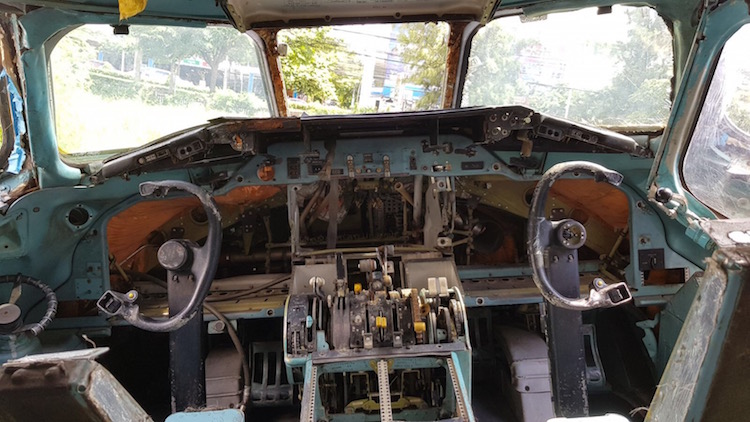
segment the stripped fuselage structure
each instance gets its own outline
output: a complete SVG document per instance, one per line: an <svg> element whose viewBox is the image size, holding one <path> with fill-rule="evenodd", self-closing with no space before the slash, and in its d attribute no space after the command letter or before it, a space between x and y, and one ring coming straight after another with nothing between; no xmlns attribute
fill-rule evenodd
<svg viewBox="0 0 750 422"><path fill-rule="evenodd" d="M735 420L746 412L743 316L747 262L746 221L723 219L691 195L681 181L681 163L723 42L750 19L746 2L648 1L672 30L674 55L673 101L667 128L600 129L564 120L520 106L460 108L472 35L494 17L520 13L531 16L595 5L605 11L614 1L519 1L421 5L397 2L384 8L301 9L287 16L277 2L154 2L127 23L174 26L229 24L251 36L262 52L272 117L265 119L220 119L94 163L76 166L62 158L57 148L48 59L63 33L85 23L120 24L115 2L34 1L3 4L2 37L3 154L14 157L0 174L0 344L0 420L244 420L244 415L286 407L305 421L436 420L542 420L618 412L638 420ZM276 38L279 28L366 22L426 21L439 19L450 24L443 109L424 112L289 118ZM90 342L110 349L89 350Z"/></svg>

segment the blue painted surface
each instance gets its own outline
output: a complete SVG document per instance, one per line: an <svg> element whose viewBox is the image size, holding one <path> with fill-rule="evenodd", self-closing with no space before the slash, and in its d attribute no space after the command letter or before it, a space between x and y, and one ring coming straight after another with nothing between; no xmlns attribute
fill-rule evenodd
<svg viewBox="0 0 750 422"><path fill-rule="evenodd" d="M659 340L657 352L656 369L659 376L663 373L679 335L699 287L697 279L695 278L689 281L685 285L672 299L660 314L660 319Z"/></svg>
<svg viewBox="0 0 750 422"><path fill-rule="evenodd" d="M245 415L240 410L234 409L226 409L224 410L220 410L196 412L183 412L172 414L164 422L245 422Z"/></svg>
<svg viewBox="0 0 750 422"><path fill-rule="evenodd" d="M0 217L0 243L9 246L0 250L0 265L5 273L22 272L41 279L55 289L62 300L75 300L77 296L75 279L91 278L89 263L107 263L106 226L111 217L142 200L136 191L141 181L170 179L197 181L200 170L173 170L134 176L129 179L110 179L99 185L91 185L79 170L64 163L57 152L50 102L46 57L53 46L47 41L59 31L79 22L98 23L115 23L119 20L115 12L99 14L64 11L35 10L20 19L26 30L27 49L22 55L27 87L26 111L29 121L29 138L42 190L28 194L14 203L6 215ZM639 234L650 234L648 248L664 248L668 265L697 271L707 253L685 235L685 221L676 222L668 219L649 204L645 194L652 160L636 158L623 154L598 155L565 153L536 154L546 169L557 163L573 159L584 159L600 163L626 175L622 191L629 197L633 256L637 256ZM374 163L363 168L362 172L376 174L385 154L389 154L393 174L422 174L430 176L452 176L503 175L519 180L536 180L540 175L530 172L520 175L503 168L494 171L490 164L510 161L518 152L489 152L479 147L473 160L487 162L481 170L460 170L464 156L439 152L429 155L420 153L422 137L404 137L395 156L383 139L371 139L339 144L334 167L346 168L345 158L349 153L362 163L361 150L374 151ZM213 193L220 195L242 185L285 185L291 183L313 183L319 179L303 166L301 178L293 181L280 174L272 181L262 182L255 171L267 157L261 154L244 163L215 166L216 171L226 171L231 181ZM707 27L709 39L699 54L698 60L710 60L736 26L722 27L711 22ZM182 413L170 416L167 421L240 421L241 413L233 409L218 412ZM634 296L672 295L679 286L644 286L634 262L626 271L629 285L639 288ZM187 24L199 26L203 24L158 18L153 15L168 9L174 15L178 8L168 2L151 2L146 14L128 21L134 23ZM657 182L680 193L679 168L679 153L676 160L661 160ZM59 319L53 327L103 327L111 324L102 317ZM70 208L83 202L93 218L82 227L72 227L65 218ZM471 352L455 354L463 388L470 396ZM272 145L268 154L283 157L302 154L304 148L301 143ZM541 302L541 297L514 299L483 297L483 305L490 306ZM687 96L679 95L670 125L690 116L684 113ZM683 86L691 89L706 83L707 75L699 73L688 73ZM451 142L456 149L470 146L471 140L457 136L441 136L441 142ZM664 143L668 155L683 147L686 140L667 138ZM527 268L487 270L488 274L527 275ZM688 195L691 209L703 216L713 215ZM196 14L205 12L208 2L187 1L198 8L182 12ZM98 274L102 292L110 287L108 270ZM266 318L265 310L257 313L244 313L231 316L237 318ZM416 151L417 171L408 170L412 151ZM291 366L309 366L312 362L302 359L286 362ZM737 12L742 2L729 2L723 9ZM467 306L479 306L476 296L466 295ZM312 146L325 157L325 145L319 141ZM433 166L439 164L450 170L444 172L433 171ZM113 6L111 2L84 2L91 5ZM415 365L419 363L400 359L398 365ZM36 307L30 315L40 314L42 308ZM252 89L253 78L248 81L248 90ZM274 309L274 315L280 315L281 309ZM725 17L717 22L728 22L729 17Z"/></svg>
<svg viewBox="0 0 750 422"><path fill-rule="evenodd" d="M88 279L89 263L107 263L106 224L112 216L143 200L138 194L138 184L144 181L170 179L195 182L201 177L201 170L170 170L161 172L133 176L128 179L114 178L97 185L88 184L76 186L48 188L27 194L15 202L4 217L0 217L0 240L9 239L9 248L0 248L0 264L6 272L24 272L31 276L42 279L57 291L62 300L76 298L74 279ZM630 201L632 243L635 251L638 247L638 233L648 233L650 241L647 248L665 247L667 263L676 267L688 267L695 272L705 253L693 246L698 252L690 262L672 250L660 212L651 208L640 189L650 165L650 160L634 158L623 154L598 154L548 153L544 160L546 169L557 163L573 159L585 159L605 165L626 175L625 183L621 188ZM478 147L474 159L486 161L487 165L481 170L461 170L460 162L467 158L458 154L439 153L430 155L415 154L418 171L408 171L412 151L421 151L421 137L404 138L398 149L388 148L384 139L371 139L339 145L334 163L335 167L346 168L346 154L352 154L362 162L361 150L373 151L374 162L361 171L376 174L385 154L390 155L392 174L422 174L430 176L457 176L510 174L505 168L493 170L489 164L509 159L514 153L490 153ZM291 183L313 183L319 179L316 175L307 174L307 168L303 165L301 178L293 181L280 174L272 181L264 182L257 177L257 167L266 159L266 155L258 155L244 163L215 166L213 170L227 172L230 181L213 193L222 196L236 187L252 185L283 185ZM85 225L80 227L71 227L65 217L72 206L84 203L93 218ZM301 143L273 144L267 153L280 157L302 154L304 147ZM631 265L627 271L628 281L636 287L641 280L637 265ZM466 138L451 136L440 140L452 142L456 148L468 146L471 142ZM100 274L103 290L110 288L108 270ZM312 146L324 157L326 153L323 143L314 142ZM435 163L443 164L449 170L442 172L432 171ZM523 180L535 180L538 174L514 175ZM48 256L67 257L63 259L49 260ZM45 250L45 254L30 253L38 250ZM646 204L644 209L638 206L638 202ZM475 305L477 301L468 300L469 305ZM523 275L522 270L512 275Z"/></svg>
<svg viewBox="0 0 750 422"><path fill-rule="evenodd" d="M14 136L14 146L9 158L7 165L7 172L15 174L20 173L26 158L26 153L22 147L21 142L21 137L26 134L26 127L23 115L23 99L5 70L0 71L0 77L7 81L12 116L13 120Z"/></svg>

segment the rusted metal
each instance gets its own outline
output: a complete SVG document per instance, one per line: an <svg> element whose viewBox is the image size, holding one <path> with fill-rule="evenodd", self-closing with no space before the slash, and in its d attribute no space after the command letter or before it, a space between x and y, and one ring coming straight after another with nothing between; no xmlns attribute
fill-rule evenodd
<svg viewBox="0 0 750 422"><path fill-rule="evenodd" d="M195 198L174 198L163 201L153 202L144 201L136 204L113 217L108 224L109 251L128 269L148 272L155 264L155 247L141 253L133 253L148 243L150 234L155 231L169 232L169 228L177 224L184 228L187 236L196 239L204 237L207 232L206 225L195 222L190 212L201 205ZM220 207L224 223L229 224L235 223L246 209L268 200L279 192L279 188L272 186L244 186L233 189L225 195L215 198ZM124 260L131 255L132 260Z"/></svg>
<svg viewBox="0 0 750 422"><path fill-rule="evenodd" d="M264 52L266 59L273 89L275 102L280 116L287 116L286 95L283 78L281 73L278 48L277 39L278 28L268 28L264 29L257 29L256 32L264 43Z"/></svg>
<svg viewBox="0 0 750 422"><path fill-rule="evenodd" d="M10 19L3 17L5 18L0 19L0 60L4 69L12 82L22 95L24 86L21 84L16 65L18 62L17 50L14 45L14 39L13 35L14 31L10 30L13 24Z"/></svg>
<svg viewBox="0 0 750 422"><path fill-rule="evenodd" d="M301 122L299 118L291 117L280 117L278 118L255 119L232 120L215 126L214 129L219 130L223 130L228 133L241 131L272 132L296 132L301 130Z"/></svg>
<svg viewBox="0 0 750 422"><path fill-rule="evenodd" d="M499 5L498 0L487 0L484 6L480 23L484 24L488 23L493 17L496 10Z"/></svg>
<svg viewBox="0 0 750 422"><path fill-rule="evenodd" d="M461 52L462 38L468 22L450 22L450 33L448 41L448 51L446 61L446 72L444 88L444 92L442 108L451 108L453 104L455 91L455 86L459 71L459 65Z"/></svg>
<svg viewBox="0 0 750 422"><path fill-rule="evenodd" d="M724 342L717 360L716 368L709 392L706 398L706 405L703 415L703 421L743 420L750 411L750 403L747 399L747 377L750 372L750 360L745 358L750 347L750 338L746 335L750 325L750 313L748 309L750 305L750 289L747 282L750 277L747 261L750 250L746 247L737 249L733 255L741 260L745 261L741 271L731 270L739 275L734 282L742 285L733 311Z"/></svg>
<svg viewBox="0 0 750 422"><path fill-rule="evenodd" d="M606 254L610 252L618 231L628 226L629 215L626 195L621 191L607 184L599 183L592 179L565 179L556 181L551 190L552 198L557 207L565 208L567 217L577 215L579 219L583 212L589 217L585 222L588 235L587 246L599 254ZM480 199L481 204L500 207L508 212L521 217L528 217L528 207L525 196L535 187L535 182L514 182L500 176L485 176L474 178L473 182L459 181L460 189ZM478 254L477 258L484 264L509 263L515 262L513 251L515 247L512 241L503 243L505 251L499 257L495 254ZM551 203L545 212L550 213Z"/></svg>
<svg viewBox="0 0 750 422"><path fill-rule="evenodd" d="M54 420L64 422L71 421L135 421L144 422L153 420L114 377L110 372L94 360L106 352L108 348L99 348L31 356L7 362L0 372L0 407L3 411L3 420Z"/></svg>

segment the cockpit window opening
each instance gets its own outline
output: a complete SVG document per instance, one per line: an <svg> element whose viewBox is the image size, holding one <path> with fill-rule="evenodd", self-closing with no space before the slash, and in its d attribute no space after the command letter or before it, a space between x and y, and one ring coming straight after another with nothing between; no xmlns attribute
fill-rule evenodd
<svg viewBox="0 0 750 422"><path fill-rule="evenodd" d="M699 200L727 218L750 218L750 199L747 195L750 184L750 60L746 53L746 47L750 41L750 24L746 24L727 41L720 55L705 99L682 164L682 173L686 187Z"/></svg>
<svg viewBox="0 0 750 422"><path fill-rule="evenodd" d="M289 115L319 115L430 110L441 108L445 84L446 59L448 51L449 24L443 22L352 25L326 27L285 29L279 32L279 41L288 46L288 52L281 60L281 68L288 99Z"/></svg>
<svg viewBox="0 0 750 422"><path fill-rule="evenodd" d="M478 31L472 43L461 106L520 104L555 116L590 125L623 128L665 126L671 107L671 80L673 73L673 59L672 36L663 19L652 8L615 6L610 13L600 14L596 8L531 17L513 15L496 19Z"/></svg>
<svg viewBox="0 0 750 422"><path fill-rule="evenodd" d="M257 45L247 36L230 27L211 26L202 28L130 25L128 35L115 35L110 25L87 24L72 30L59 41L50 56L57 143L62 156L72 162L88 161L139 147L165 135L221 117L270 117L269 103L261 71Z"/></svg>

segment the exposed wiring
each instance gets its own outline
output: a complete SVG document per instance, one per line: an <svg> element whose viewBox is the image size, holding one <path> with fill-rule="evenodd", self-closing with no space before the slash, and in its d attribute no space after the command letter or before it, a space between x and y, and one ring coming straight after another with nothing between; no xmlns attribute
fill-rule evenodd
<svg viewBox="0 0 750 422"><path fill-rule="evenodd" d="M363 247L361 248L339 248L300 252L299 256L314 256L334 254L338 252L345 253L367 253L372 252L372 247ZM437 249L421 246L394 246L394 252L435 252Z"/></svg>
<svg viewBox="0 0 750 422"><path fill-rule="evenodd" d="M317 188L300 215L299 222L300 220L300 229L303 236L307 236L307 225L306 221L309 214L312 210L317 208L322 200L321 196L325 189L325 184L320 181Z"/></svg>
<svg viewBox="0 0 750 422"><path fill-rule="evenodd" d="M156 277L150 274L140 272L131 270L126 270L126 273L130 275L133 280L138 279L151 282L167 290L167 282Z"/></svg>
<svg viewBox="0 0 750 422"><path fill-rule="evenodd" d="M31 305L23 315L20 319L24 320L31 314L34 309L42 303L46 301L48 302L48 308L47 312L49 313L49 302L50 296L48 291L47 293L44 289L40 288L39 289L43 294L43 296ZM54 294L66 283L62 283L50 291ZM57 308L57 301L55 296L55 308ZM21 275L19 274L13 277L21 277Z"/></svg>
<svg viewBox="0 0 750 422"><path fill-rule="evenodd" d="M259 292L281 283L289 280L292 277L289 275L284 275L255 288L246 291L220 296L210 296L206 298L206 302L218 302L237 299Z"/></svg>
<svg viewBox="0 0 750 422"><path fill-rule="evenodd" d="M648 412L649 408L647 407L639 407L632 409L629 413L629 414L631 417L635 417L636 414L643 412Z"/></svg>
<svg viewBox="0 0 750 422"><path fill-rule="evenodd" d="M117 262L115 257L114 254L110 253L109 256L110 265L114 266L115 268L118 272L123 278L126 282L127 282L131 281L123 269L120 263Z"/></svg>
<svg viewBox="0 0 750 422"><path fill-rule="evenodd" d="M98 347L97 346L96 343L85 334L80 335L83 339L84 340L94 348Z"/></svg>
<svg viewBox="0 0 750 422"><path fill-rule="evenodd" d="M208 296L204 301L211 302L219 302L241 298L250 295L254 294L289 280L292 276L286 274L264 284L249 290L221 296ZM130 270L126 270L126 273L130 275L134 279L139 279L152 282L166 290L168 286L166 282L152 275Z"/></svg>
<svg viewBox="0 0 750 422"><path fill-rule="evenodd" d="M146 248L149 247L158 247L158 245L154 245L148 243L143 245L138 248L124 259L117 264L117 265L121 266L128 261L134 257L140 252Z"/></svg>

